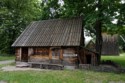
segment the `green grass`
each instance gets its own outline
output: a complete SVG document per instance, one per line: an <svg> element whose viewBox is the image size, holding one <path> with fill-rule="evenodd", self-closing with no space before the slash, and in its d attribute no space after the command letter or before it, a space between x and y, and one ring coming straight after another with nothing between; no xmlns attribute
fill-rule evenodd
<svg viewBox="0 0 125 83"><path fill-rule="evenodd" d="M57 70L49 70L45 71L47 70L35 71L37 70L31 71L32 70L28 71L3 71L2 72L1 67L9 65L13 65L15 63L10 63L12 64L8 64L0 65L0 82L1 80L3 81L7 81L9 83L125 83L125 75L124 73L120 74L113 73L99 72L92 71L80 70L59 70L61 71ZM125 65L124 62L125 64L125 54L121 54L120 56L102 56L102 60L112 60L122 65Z"/></svg>
<svg viewBox="0 0 125 83"><path fill-rule="evenodd" d="M0 54L0 61L7 60L14 60L15 58L15 56L13 55L4 54Z"/></svg>
<svg viewBox="0 0 125 83"><path fill-rule="evenodd" d="M109 60L113 61L117 63L123 67L125 67L125 53L121 53L123 54L120 54L120 56L101 56L101 59L104 60Z"/></svg>
<svg viewBox="0 0 125 83"><path fill-rule="evenodd" d="M55 70L51 70L49 71L16 71L10 72L0 71L0 80L3 80L8 82L9 83L98 83L96 82L101 83L107 83L111 82L116 83L116 82L118 83L122 81L125 82L125 74L121 74L107 73L95 72L91 71L79 70L65 70L61 71Z"/></svg>

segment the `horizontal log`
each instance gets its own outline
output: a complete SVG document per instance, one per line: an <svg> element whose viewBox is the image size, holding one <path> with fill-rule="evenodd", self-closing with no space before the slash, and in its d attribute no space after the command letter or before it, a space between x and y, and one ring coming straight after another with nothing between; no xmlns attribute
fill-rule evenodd
<svg viewBox="0 0 125 83"><path fill-rule="evenodd" d="M55 64L44 63L32 62L28 62L30 65L30 67L34 67L32 66L37 65L37 67L44 69L56 69L61 70L65 67L63 65Z"/></svg>

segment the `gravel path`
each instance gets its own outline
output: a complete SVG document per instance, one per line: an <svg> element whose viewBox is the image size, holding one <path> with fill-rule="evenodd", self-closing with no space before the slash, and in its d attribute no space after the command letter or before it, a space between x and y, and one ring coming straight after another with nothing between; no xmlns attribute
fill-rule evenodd
<svg viewBox="0 0 125 83"><path fill-rule="evenodd" d="M22 71L31 70L44 71L50 71L52 70L42 69L33 68L25 67L21 68L14 66L7 66L0 68L4 71Z"/></svg>
<svg viewBox="0 0 125 83"><path fill-rule="evenodd" d="M0 69L0 70L7 71L22 71L31 70L44 71L49 71L51 70L43 69L32 68L26 67L24 67L20 68L22 67L10 66L5 66L1 68ZM15 62L15 60L8 60L4 61L0 61L0 64L9 64ZM0 82L1 83L1 80Z"/></svg>
<svg viewBox="0 0 125 83"><path fill-rule="evenodd" d="M3 61L0 61L0 64L7 64L15 62L15 60L7 60Z"/></svg>

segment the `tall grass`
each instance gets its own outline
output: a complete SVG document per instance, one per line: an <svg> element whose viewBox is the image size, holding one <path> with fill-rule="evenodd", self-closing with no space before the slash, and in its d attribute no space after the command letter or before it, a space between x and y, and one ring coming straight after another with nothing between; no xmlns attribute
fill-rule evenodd
<svg viewBox="0 0 125 83"><path fill-rule="evenodd" d="M4 54L0 54L0 61L7 60L14 60L15 58L15 56L14 55Z"/></svg>

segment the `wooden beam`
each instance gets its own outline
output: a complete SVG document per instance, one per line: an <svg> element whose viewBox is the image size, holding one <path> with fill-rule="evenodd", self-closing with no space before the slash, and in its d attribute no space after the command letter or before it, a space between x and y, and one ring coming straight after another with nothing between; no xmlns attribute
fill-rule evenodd
<svg viewBox="0 0 125 83"><path fill-rule="evenodd" d="M15 59L16 61L20 61L20 48L15 48Z"/></svg>
<svg viewBox="0 0 125 83"><path fill-rule="evenodd" d="M49 58L51 61L52 57L52 52L50 47L49 49Z"/></svg>
<svg viewBox="0 0 125 83"><path fill-rule="evenodd" d="M28 61L30 61L30 57L33 53L33 48L28 48Z"/></svg>
<svg viewBox="0 0 125 83"><path fill-rule="evenodd" d="M94 53L91 53L91 64L94 65L95 65L95 58Z"/></svg>
<svg viewBox="0 0 125 83"><path fill-rule="evenodd" d="M63 49L61 47L60 52L60 59L63 60Z"/></svg>
<svg viewBox="0 0 125 83"><path fill-rule="evenodd" d="M82 62L80 56L80 51L78 47L77 49L77 53L78 59L81 65Z"/></svg>
<svg viewBox="0 0 125 83"><path fill-rule="evenodd" d="M20 60L21 62L22 54L22 48L18 49L20 50L19 53Z"/></svg>
<svg viewBox="0 0 125 83"><path fill-rule="evenodd" d="M84 64L86 64L86 50L84 50Z"/></svg>

